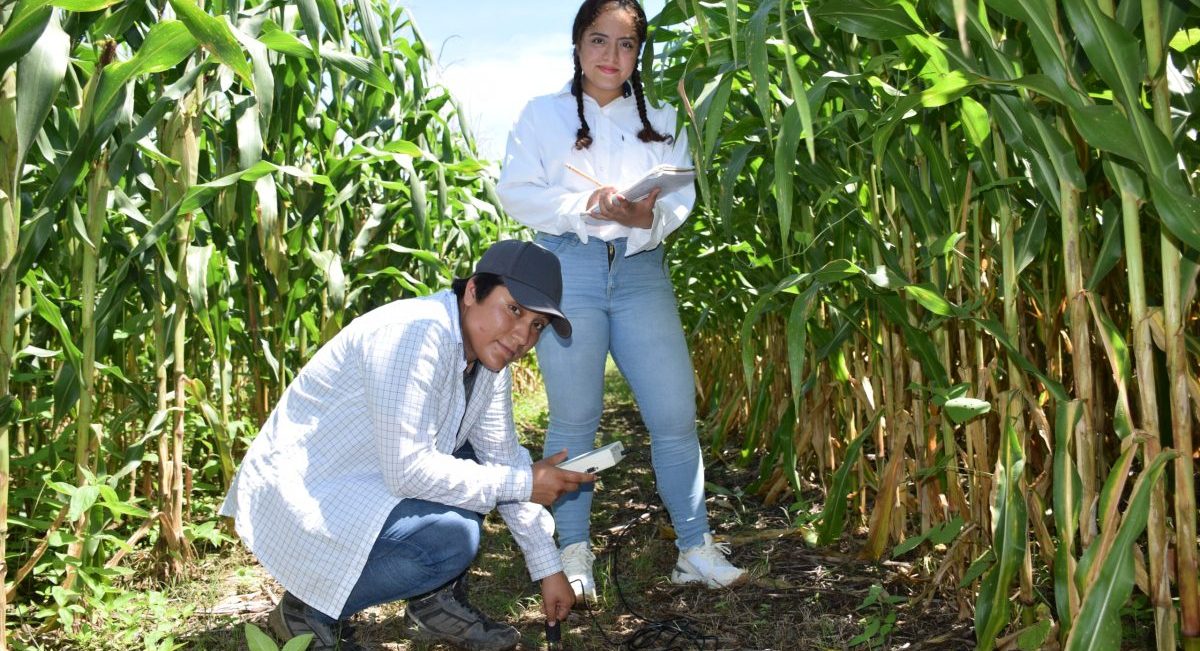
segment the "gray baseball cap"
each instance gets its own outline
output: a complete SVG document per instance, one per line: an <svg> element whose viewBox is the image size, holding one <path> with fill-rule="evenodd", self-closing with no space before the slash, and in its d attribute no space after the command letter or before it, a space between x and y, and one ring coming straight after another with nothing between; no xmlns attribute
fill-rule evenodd
<svg viewBox="0 0 1200 651"><path fill-rule="evenodd" d="M561 310L562 286L561 269L557 257L547 249L535 243L515 240L503 240L495 243L483 254L475 269L475 273L490 273L500 276L509 292L522 307L551 316L551 326L561 338L570 338L572 331L571 325Z"/></svg>

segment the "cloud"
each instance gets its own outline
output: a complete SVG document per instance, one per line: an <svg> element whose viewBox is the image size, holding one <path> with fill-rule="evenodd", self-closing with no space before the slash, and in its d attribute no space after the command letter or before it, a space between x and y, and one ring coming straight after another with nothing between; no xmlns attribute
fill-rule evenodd
<svg viewBox="0 0 1200 651"><path fill-rule="evenodd" d="M564 44L562 35L540 35L534 38L514 38L502 47L488 49L487 53L476 51L450 57L442 66L439 78L463 104L483 157L496 160L502 159L508 133L523 106L533 97L558 91L570 78L572 73L569 43Z"/></svg>

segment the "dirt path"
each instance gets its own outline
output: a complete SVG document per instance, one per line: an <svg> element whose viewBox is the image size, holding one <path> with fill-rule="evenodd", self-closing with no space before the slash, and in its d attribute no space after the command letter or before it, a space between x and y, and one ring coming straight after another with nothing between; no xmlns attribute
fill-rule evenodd
<svg viewBox="0 0 1200 651"><path fill-rule="evenodd" d="M718 536L732 543L732 562L751 570L754 580L738 588L717 591L672 585L668 579L676 555L669 523L654 490L646 432L626 389L618 387L601 424L602 441L623 440L630 456L605 476L596 493L593 526L600 600L588 610L575 612L565 628L564 648L580 651L613 650L645 626L645 620L665 620L686 616L701 639L691 642L666 632L656 641L641 633L645 649L805 650L854 649L971 649L975 644L966 606L933 594L918 600L925 587L907 563L870 564L855 559L852 539L835 548L814 548L791 526L793 515L780 506L766 507L745 492L756 471L713 463L708 469L710 520ZM187 648L210 650L245 649L244 624L250 622L262 627L281 590L243 551L206 561L195 584L178 586L179 599L191 599L197 608L175 639ZM518 626L524 634L523 650L545 648L536 586L527 579L520 555L499 518L493 514L485 521L489 534L471 576L474 603L492 616ZM400 605L374 608L355 617L358 639L370 648L396 650L444 648L416 645L403 639L399 625ZM539 450L544 414L523 426L532 451Z"/></svg>

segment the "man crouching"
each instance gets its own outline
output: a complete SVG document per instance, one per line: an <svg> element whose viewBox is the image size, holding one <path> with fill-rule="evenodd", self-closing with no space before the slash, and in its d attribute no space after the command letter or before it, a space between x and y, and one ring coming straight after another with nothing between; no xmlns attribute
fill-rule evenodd
<svg viewBox="0 0 1200 651"><path fill-rule="evenodd" d="M397 300L355 319L317 352L287 388L245 456L220 513L233 517L242 540L287 592L270 616L270 627L281 640L312 632L311 649L360 650L344 621L366 607L406 599L405 624L411 637L482 650L512 649L521 639L517 629L491 620L468 603L465 576L480 547L483 514L497 507L523 553L532 579L540 580L544 611L550 621L564 620L575 602L552 538L554 521L544 507L596 477L557 468L566 451L535 463L518 442L512 418L510 364L528 352L548 325L567 338L572 328L560 308L562 282L557 257L535 244L510 240L496 243L485 252L471 277L454 281L453 288L422 298Z"/></svg>

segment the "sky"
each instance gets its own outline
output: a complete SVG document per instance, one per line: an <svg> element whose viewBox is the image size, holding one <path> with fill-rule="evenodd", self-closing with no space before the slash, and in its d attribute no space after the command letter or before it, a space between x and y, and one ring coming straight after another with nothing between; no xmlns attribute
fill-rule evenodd
<svg viewBox="0 0 1200 651"><path fill-rule="evenodd" d="M572 76L570 30L578 4L569 0L521 0L514 2L501 2L497 0L400 0L412 13L425 40L433 50L439 65L442 81L463 104L483 157L495 160L502 158L508 132L524 104L532 97L558 91ZM643 6L651 19L661 10L665 0L643 0Z"/></svg>

